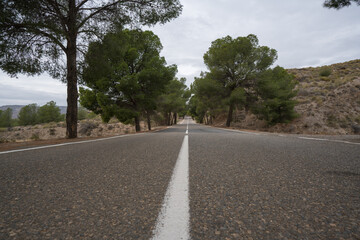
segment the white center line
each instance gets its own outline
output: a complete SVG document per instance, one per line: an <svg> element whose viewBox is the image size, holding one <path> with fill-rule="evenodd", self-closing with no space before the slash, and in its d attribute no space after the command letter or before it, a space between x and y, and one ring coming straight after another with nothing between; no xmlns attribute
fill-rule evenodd
<svg viewBox="0 0 360 240"><path fill-rule="evenodd" d="M188 135L185 135L170 182L168 186L160 213L158 217L155 229L153 232L153 240L166 240L170 239L174 240L183 239L183 240L190 239L189 228L190 213L189 212L189 163L188 158L189 156Z"/></svg>

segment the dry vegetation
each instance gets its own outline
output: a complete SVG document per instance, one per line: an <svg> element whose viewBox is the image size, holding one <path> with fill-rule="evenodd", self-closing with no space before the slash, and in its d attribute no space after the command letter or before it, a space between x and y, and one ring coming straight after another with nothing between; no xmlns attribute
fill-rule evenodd
<svg viewBox="0 0 360 240"><path fill-rule="evenodd" d="M19 142L24 142L38 140L46 140L61 139L65 138L66 130L66 126L64 122L57 123L52 123L40 124L32 126L20 126L9 128L4 128L0 129L0 143ZM91 137L110 136L118 135L122 134L135 133L135 127L132 125L126 125L120 122L115 119L111 119L109 123L103 123L99 117L89 120L85 120L79 121L78 126L78 134L79 138ZM147 125L143 122L141 122L141 131L147 131ZM156 129L156 123L152 121L152 127Z"/></svg>
<svg viewBox="0 0 360 240"><path fill-rule="evenodd" d="M264 130L274 132L282 132L308 134L360 134L360 60L354 60L352 61L315 68L289 69L287 70L293 74L298 82L297 88L298 92L296 99L298 103L295 109L300 116L292 122L288 124L278 124L272 127L268 128L263 121L257 120L255 116L251 114L247 114L243 111L238 111L235 115L235 120L232 126L238 128ZM218 126L223 124L222 119L217 119Z"/></svg>

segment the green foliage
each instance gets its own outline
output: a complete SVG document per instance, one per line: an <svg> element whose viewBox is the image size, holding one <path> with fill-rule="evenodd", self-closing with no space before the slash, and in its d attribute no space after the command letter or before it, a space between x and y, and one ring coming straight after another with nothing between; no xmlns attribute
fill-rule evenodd
<svg viewBox="0 0 360 240"><path fill-rule="evenodd" d="M231 92L229 100L230 102L230 104L239 105L241 106L245 104L246 98L246 94L244 89L242 88L236 88Z"/></svg>
<svg viewBox="0 0 360 240"><path fill-rule="evenodd" d="M19 126L20 126L19 121L18 119L12 119L11 124L12 127Z"/></svg>
<svg viewBox="0 0 360 240"><path fill-rule="evenodd" d="M178 113L184 116L187 111L186 103L190 96L190 92L187 88L186 83L185 85L186 79L184 78L178 79L174 78L166 85L164 93L160 96L157 100L158 111L162 112L167 125L171 125L176 122L172 122L172 113L176 119Z"/></svg>
<svg viewBox="0 0 360 240"><path fill-rule="evenodd" d="M231 90L231 91L238 87L245 87L252 83L253 79L256 74L269 68L277 58L277 51L264 46L259 46L258 39L255 35L250 34L246 37L240 37L233 39L229 36L213 41L211 46L204 56L204 61L215 80L220 81L223 86Z"/></svg>
<svg viewBox="0 0 360 240"><path fill-rule="evenodd" d="M97 117L98 115L93 112L89 112L87 118L89 119L93 119Z"/></svg>
<svg viewBox="0 0 360 240"><path fill-rule="evenodd" d="M194 95L191 99L189 103L189 109L190 113L197 121L202 123L205 116L208 115L212 118L215 118L217 114L224 110L223 106L229 99L226 95L226 90L222 86L220 82L213 79L209 73L202 73L200 77L195 79L194 83L191 86L191 90ZM232 96L232 101L237 103L237 96L236 92Z"/></svg>
<svg viewBox="0 0 360 240"><path fill-rule="evenodd" d="M129 24L133 26L142 25L154 25L158 23L165 23L179 16L182 10L182 6L178 0L119 1L108 0L98 1L71 1L17 0L0 1L0 69L13 76L19 73L25 73L31 75L47 72L54 78L59 78L68 83L68 93L67 137L74 139L77 135L77 86L78 80L77 73L82 63L76 59L78 51L86 51L89 41L93 40L118 26ZM129 57L131 58L131 51Z"/></svg>
<svg viewBox="0 0 360 240"><path fill-rule="evenodd" d="M211 46L204 56L204 61L210 71L211 78L220 83L222 88L221 92L227 93L224 95L228 99L227 104L229 107L228 119L226 125L229 126L232 119L232 113L236 104L248 107L252 102L254 98L252 95L253 89L257 75L268 69L273 64L277 58L277 51L266 46L260 46L257 37L251 34L246 37L240 37L233 39L229 36L218 39L212 42Z"/></svg>
<svg viewBox="0 0 360 240"><path fill-rule="evenodd" d="M150 112L156 108L156 101L158 96L165 91L165 87L170 80L173 79L176 72L176 66L165 66L166 62L164 58L159 56L162 46L158 37L150 31L132 30L119 30L116 32L107 34L102 41L94 42L91 43L85 58L85 66L83 74L83 81L89 89L80 88L80 101L81 105L97 114L101 114L103 121L108 122L114 116L124 123L129 123L130 120L135 119L137 130L139 130L138 119L142 112Z"/></svg>
<svg viewBox="0 0 360 240"><path fill-rule="evenodd" d="M330 67L326 66L322 67L321 66L319 73L320 76L323 77L327 77L331 75L332 71L332 69Z"/></svg>
<svg viewBox="0 0 360 240"><path fill-rule="evenodd" d="M204 56L204 61L210 71L209 73L202 73L200 78L196 78L192 86L192 91L193 95L189 102L189 113L201 123L204 119L211 122L216 115L223 112L228 107L228 116L226 124L229 127L232 120L232 113L235 107L239 109L244 108L251 110L270 125L280 122L289 122L297 116L294 109L296 103L293 99L297 93L294 90L296 83L293 76L288 74L286 70L280 67L269 69L277 58L276 50L270 48L265 46L259 46L257 37L253 34L246 37L240 37L233 39L228 36L214 41L208 51Z"/></svg>
<svg viewBox="0 0 360 240"><path fill-rule="evenodd" d="M88 114L89 114L87 110L83 107L79 107L78 110L78 120L83 120L88 118Z"/></svg>
<svg viewBox="0 0 360 240"><path fill-rule="evenodd" d="M5 111L1 111L0 109L0 127L11 127L12 125L12 110L11 108L7 108Z"/></svg>
<svg viewBox="0 0 360 240"><path fill-rule="evenodd" d="M79 48L85 49L82 45L87 45L88 40L101 35L118 25L132 24L153 25L159 22L165 23L179 16L182 10L182 6L178 0L157 0L141 1L137 2L133 1L72 1L54 1L50 3L47 1L31 0L24 1L14 0L8 0L0 2L0 68L12 75L19 73L26 73L31 75L45 71L49 72L53 77L59 78L65 74L62 67L67 67L61 65L62 55L66 55L71 49L67 47L68 43L74 44L74 49ZM76 46L76 42L81 42L81 45Z"/></svg>
<svg viewBox="0 0 360 240"><path fill-rule="evenodd" d="M27 105L22 108L21 109L19 113L18 120L19 118L19 124L23 126L30 125L35 125L37 122L37 114L38 106L35 104L30 104L28 105Z"/></svg>
<svg viewBox="0 0 360 240"><path fill-rule="evenodd" d="M353 3L351 2L358 4L356 5L360 6L360 0L326 0L324 3L324 7L331 8L339 9L341 8L350 6Z"/></svg>
<svg viewBox="0 0 360 240"><path fill-rule="evenodd" d="M277 123L286 123L292 120L298 116L294 110L294 108L296 101L292 99L296 96L296 92L294 89L296 84L292 75L288 74L286 70L278 66L273 69L268 70L264 72L259 76L257 84L256 91L260 97L260 98L257 102L253 108L254 113L255 113L261 118L266 120L269 125L273 125Z"/></svg>
<svg viewBox="0 0 360 240"><path fill-rule="evenodd" d="M38 121L41 123L58 122L62 120L62 115L61 117L60 109L56 104L54 101L51 101L46 104L42 106L38 109Z"/></svg>

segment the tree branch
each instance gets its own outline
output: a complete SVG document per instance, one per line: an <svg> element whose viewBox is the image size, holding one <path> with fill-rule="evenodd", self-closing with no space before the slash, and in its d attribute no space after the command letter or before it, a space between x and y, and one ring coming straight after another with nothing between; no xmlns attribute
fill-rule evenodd
<svg viewBox="0 0 360 240"><path fill-rule="evenodd" d="M67 33L67 29L66 24L67 20L66 16L64 16L61 12L60 8L58 7L61 6L63 9L64 7L62 6L56 1L51 0L47 0L50 5L54 8L56 15L59 18L60 22L60 23L65 33L66 31Z"/></svg>
<svg viewBox="0 0 360 240"><path fill-rule="evenodd" d="M86 52L82 50L82 49L78 47L77 50L85 56L86 54Z"/></svg>
<svg viewBox="0 0 360 240"><path fill-rule="evenodd" d="M32 24L16 24L15 23L11 24L11 26L21 31L22 28L23 30L23 31L31 33L38 34L50 39L56 44L65 52L66 52L66 47L54 36L53 35L42 30L40 30L39 26L40 25ZM54 31L54 30L49 28L45 26L42 26L51 30ZM41 24L40 26L41 28Z"/></svg>
<svg viewBox="0 0 360 240"><path fill-rule="evenodd" d="M76 11L80 11L79 10L86 2L88 2L88 0L84 0L76 7Z"/></svg>
<svg viewBox="0 0 360 240"><path fill-rule="evenodd" d="M145 2L147 1L125 0L127 1L122 0L118 0L110 4L105 5L99 8L97 8L97 10L90 14L85 18L83 20L78 26L77 29L80 29L87 21L103 11L108 9L114 6L115 6L120 3L134 3L143 4L147 4L152 1ZM94 9L96 9L95 7Z"/></svg>

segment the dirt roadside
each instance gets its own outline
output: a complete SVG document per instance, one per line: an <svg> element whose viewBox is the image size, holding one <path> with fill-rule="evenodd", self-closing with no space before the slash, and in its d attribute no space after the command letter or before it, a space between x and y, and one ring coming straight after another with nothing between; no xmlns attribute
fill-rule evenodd
<svg viewBox="0 0 360 240"><path fill-rule="evenodd" d="M33 140L29 140L18 142L12 142L0 143L0 152L12 150L16 150L29 148L34 147L60 144L74 142L79 142L98 139L114 137L114 136L118 136L134 134L159 131L168 128L165 126L160 126L150 131L142 131L135 133L134 132L126 134L109 135L105 136L91 137L80 137L73 139L60 138L56 139Z"/></svg>

